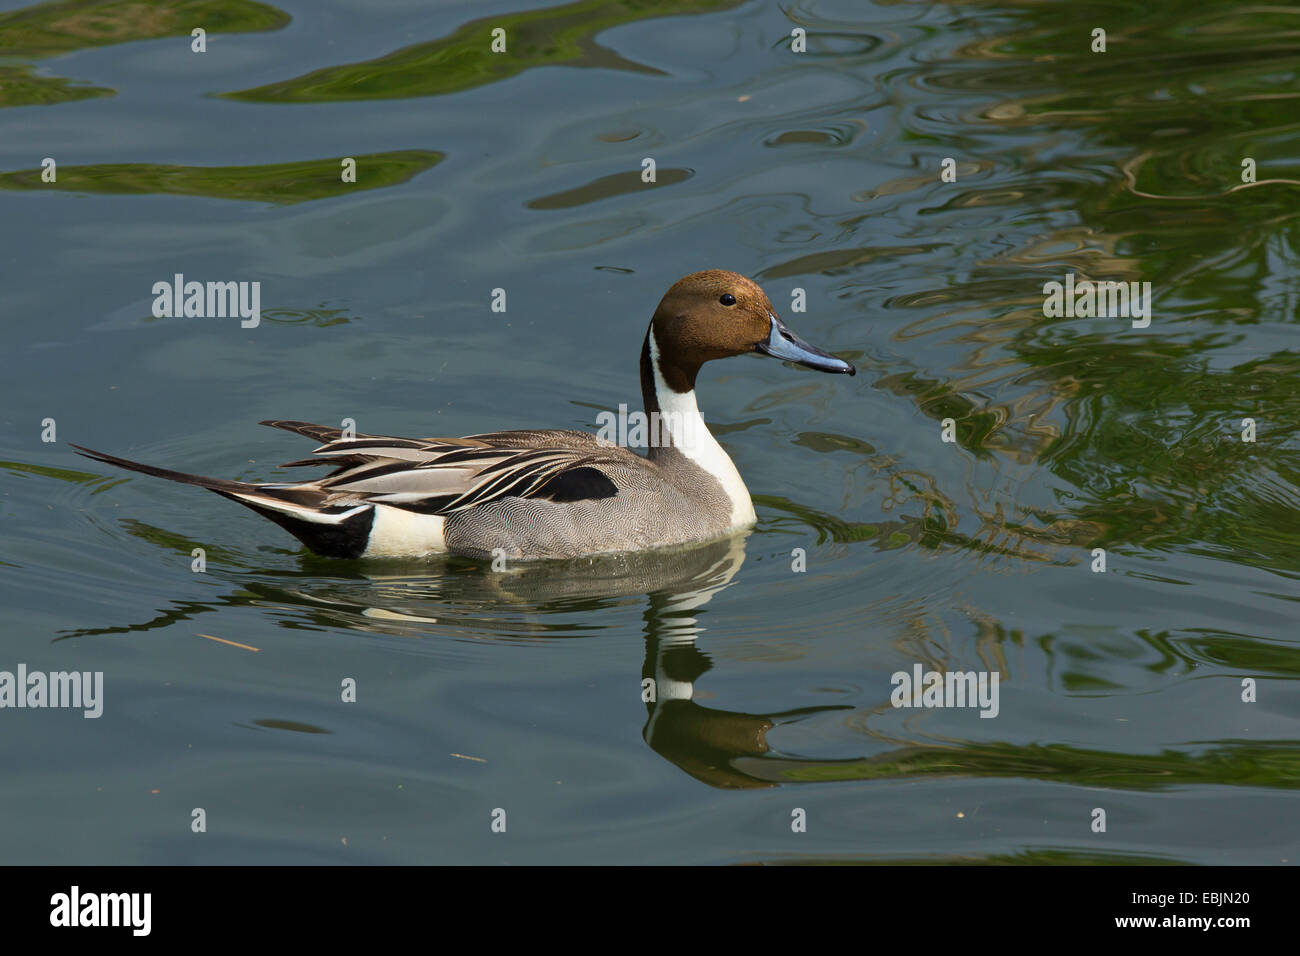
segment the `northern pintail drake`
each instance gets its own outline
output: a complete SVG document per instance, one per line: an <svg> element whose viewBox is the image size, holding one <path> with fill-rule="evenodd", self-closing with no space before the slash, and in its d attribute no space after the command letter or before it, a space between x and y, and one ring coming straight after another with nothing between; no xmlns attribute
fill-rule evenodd
<svg viewBox="0 0 1300 956"><path fill-rule="evenodd" d="M254 483L210 478L147 465L73 445L84 456L131 470L205 488L248 507L284 528L317 554L341 558L415 557L447 553L474 557L559 558L678 545L720 537L752 524L756 518L750 495L734 464L704 425L695 398L696 376L704 362L756 352L825 372L855 374L854 366L806 343L785 326L758 284L734 272L711 270L688 275L669 288L652 317L641 351L640 376L647 420L659 423L645 456L588 433L569 430L511 430L454 438L411 439L357 434L346 438L341 429L296 421L262 421L324 443L311 456L282 466L330 465L336 469L326 477L304 482Z"/></svg>

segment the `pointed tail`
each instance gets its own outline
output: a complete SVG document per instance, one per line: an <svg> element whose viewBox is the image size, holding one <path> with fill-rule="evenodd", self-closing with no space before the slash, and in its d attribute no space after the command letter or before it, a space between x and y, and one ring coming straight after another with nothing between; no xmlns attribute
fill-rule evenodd
<svg viewBox="0 0 1300 956"><path fill-rule="evenodd" d="M317 489L299 486L274 486L208 477L166 469L122 458L69 443L79 454L97 461L140 473L207 489L245 506L274 522L296 537L311 550L328 557L356 558L365 550L373 520L373 509L369 503L334 505L324 505L325 493Z"/></svg>
<svg viewBox="0 0 1300 956"><path fill-rule="evenodd" d="M69 443L80 454L91 459L133 471L182 483L191 484L224 494L248 494L257 492L258 486L251 483L212 478L170 470L137 462Z"/></svg>

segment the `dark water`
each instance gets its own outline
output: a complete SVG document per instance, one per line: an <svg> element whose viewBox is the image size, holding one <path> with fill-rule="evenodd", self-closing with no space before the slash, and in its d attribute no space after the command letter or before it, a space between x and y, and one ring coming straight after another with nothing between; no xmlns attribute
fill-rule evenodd
<svg viewBox="0 0 1300 956"><path fill-rule="evenodd" d="M4 400L0 416L0 669L103 671L103 717L67 710L0 710L0 850L4 862L553 862L940 861L1276 863L1298 859L1294 792L1299 783L1300 359L1294 351L1300 202L1299 8L1180 3L868 4L864 2L404 2L111 2L4 6L0 19L0 182ZM710 266L755 276L802 336L860 364L854 380L741 358L705 370L700 405L754 493L760 522L751 535L684 552L516 569L500 574L468 561L388 565L317 560L271 524L209 494L85 462L66 441L200 473L261 480L312 446L254 423L293 417L390 434L455 435L519 426L593 427L598 411L639 403L636 359L647 319L668 283ZM152 318L152 285L179 273L192 280L261 281L263 322L251 330L228 318ZM1153 320L1044 317L1043 284L1082 278L1152 283ZM999 674L1000 710L891 708L892 673L923 668ZM650 707L640 699L643 675L674 689ZM340 183L340 158L358 159L358 183ZM192 27L209 28L207 53L190 52ZM508 54L487 52L496 26L507 30ZM658 183L641 183L642 158L656 159ZM1107 53L1089 51L1095 27L1108 29ZM807 52L792 52L792 28L807 29ZM793 288L806 290L807 313L789 310Z"/></svg>

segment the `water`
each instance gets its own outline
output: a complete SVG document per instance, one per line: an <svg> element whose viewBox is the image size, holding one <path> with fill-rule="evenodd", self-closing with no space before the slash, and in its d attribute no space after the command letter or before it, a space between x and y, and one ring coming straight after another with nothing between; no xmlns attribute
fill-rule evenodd
<svg viewBox="0 0 1300 956"><path fill-rule="evenodd" d="M1293 793L1300 781L1300 647L1294 627L1300 559L1300 362L1294 349L1300 166L1293 9L1216 4L892 4L591 1L208 3L5 5L0 18L0 174L5 331L0 445L0 669L104 671L104 712L0 710L0 855L6 863L947 861L1273 863L1297 860ZM681 552L495 572L469 561L369 565L312 558L274 526L209 494L86 462L66 441L205 474L263 480L312 446L255 422L294 417L388 434L455 435L518 426L593 428L598 411L638 405L637 356L646 321L666 286L683 274L716 266L755 276L800 335L860 365L854 380L743 358L705 367L700 405L754 493L760 524L747 536ZM262 283L263 320L152 318L151 285L173 277ZM1153 321L1043 316L1043 285L1066 277L1152 283ZM924 669L999 673L1000 711L891 708L892 674ZM692 697L642 702L644 676ZM208 23L208 52L191 53L190 28ZM507 29L508 55L486 52L494 26ZM358 183L340 183L341 158L358 159ZM1089 51L1095 27L1109 29L1107 53ZM793 27L808 30L808 52L790 51ZM642 158L655 158L658 183L641 183Z"/></svg>

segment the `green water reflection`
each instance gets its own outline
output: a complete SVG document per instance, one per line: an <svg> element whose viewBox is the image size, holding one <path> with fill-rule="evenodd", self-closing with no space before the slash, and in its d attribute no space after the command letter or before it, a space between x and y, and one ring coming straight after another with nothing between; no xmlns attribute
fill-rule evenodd
<svg viewBox="0 0 1300 956"><path fill-rule="evenodd" d="M0 174L0 190L55 190L116 195L170 194L273 203L285 205L398 185L439 164L444 154L435 151L409 150L354 156L356 181L343 182L342 157L251 166L205 167L137 163L58 167L56 182L44 182L39 168Z"/></svg>
<svg viewBox="0 0 1300 956"><path fill-rule="evenodd" d="M279 30L290 22L289 16L272 6L250 0L161 0L155 3L138 0L59 0L0 14L0 58L44 58L90 48L168 37L189 37L196 26L212 34ZM0 66L0 106L47 105L115 94L114 89L81 85L63 78L36 75L29 66Z"/></svg>
<svg viewBox="0 0 1300 956"><path fill-rule="evenodd" d="M311 103L400 98L448 94L503 80L529 69L544 66L586 67L659 74L654 68L627 60L597 43L595 35L614 26L652 17L712 12L739 7L741 0L579 0L547 9L505 13L465 24L447 36L406 47L374 60L324 68L299 77L225 95L232 99L254 102ZM491 51L492 30L504 29L508 55Z"/></svg>

